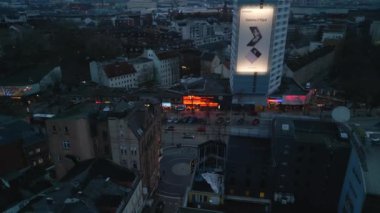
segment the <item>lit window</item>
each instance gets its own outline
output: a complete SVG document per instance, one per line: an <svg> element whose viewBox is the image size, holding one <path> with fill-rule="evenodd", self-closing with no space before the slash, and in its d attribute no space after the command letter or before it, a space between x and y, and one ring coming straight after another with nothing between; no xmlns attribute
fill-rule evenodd
<svg viewBox="0 0 380 213"><path fill-rule="evenodd" d="M68 148L69 150L71 145L70 142L66 140L64 141L63 142L63 148L67 150Z"/></svg>
<svg viewBox="0 0 380 213"><path fill-rule="evenodd" d="M38 153L42 150L39 148L38 148L34 151L37 153Z"/></svg>

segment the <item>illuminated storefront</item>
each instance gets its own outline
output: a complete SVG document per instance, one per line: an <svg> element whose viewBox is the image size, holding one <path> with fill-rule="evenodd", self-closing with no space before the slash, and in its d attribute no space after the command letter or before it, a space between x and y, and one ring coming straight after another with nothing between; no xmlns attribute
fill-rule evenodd
<svg viewBox="0 0 380 213"><path fill-rule="evenodd" d="M283 110L283 108L291 110L299 110L303 108L307 103L307 95L284 95L281 97L271 97L267 98L267 107L270 109L279 110Z"/></svg>
<svg viewBox="0 0 380 213"><path fill-rule="evenodd" d="M208 96L210 97L194 96L191 95L187 96L183 96L183 104L187 106L186 107L191 109L208 108L219 108L220 106L220 105L215 99L217 98L212 97Z"/></svg>

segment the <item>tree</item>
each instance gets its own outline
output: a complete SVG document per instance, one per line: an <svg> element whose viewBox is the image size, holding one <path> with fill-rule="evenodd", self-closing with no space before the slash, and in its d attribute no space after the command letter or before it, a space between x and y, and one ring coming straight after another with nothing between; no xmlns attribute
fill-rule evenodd
<svg viewBox="0 0 380 213"><path fill-rule="evenodd" d="M92 38L86 43L86 53L91 59L100 60L111 59L121 55L122 53L122 46L120 41L112 37L104 35L97 35Z"/></svg>
<svg viewBox="0 0 380 213"><path fill-rule="evenodd" d="M335 87L344 91L347 99L352 100L354 107L359 103L365 103L369 113L371 113L372 109L380 105L380 83L379 85L380 73L377 71L380 70L380 63L378 59L380 58L380 48L372 45L367 30L362 30L359 34L355 29L348 31L346 38L338 47L336 52L334 66L329 76L330 80Z"/></svg>

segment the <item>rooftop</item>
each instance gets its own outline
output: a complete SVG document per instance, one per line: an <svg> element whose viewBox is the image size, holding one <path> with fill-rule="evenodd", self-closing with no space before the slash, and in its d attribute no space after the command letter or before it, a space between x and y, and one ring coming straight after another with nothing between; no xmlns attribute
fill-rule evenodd
<svg viewBox="0 0 380 213"><path fill-rule="evenodd" d="M114 62L116 63L106 65L104 66L104 70L107 76L110 78L116 77L124 75L132 74L136 72L135 68L130 64L127 62Z"/></svg>
<svg viewBox="0 0 380 213"><path fill-rule="evenodd" d="M170 91L174 91L179 92L183 94L188 94L188 93L196 95L221 95L230 94L229 80L227 79L222 79L211 76L208 77L188 84L181 84L174 87L170 88Z"/></svg>
<svg viewBox="0 0 380 213"><path fill-rule="evenodd" d="M41 192L46 189L50 188L53 184L46 178L48 175L46 169L26 168L26 169L18 171L10 175L8 174L2 177L3 181L0 182L0 211L4 210L11 207L21 201L30 197L30 194L36 194ZM10 188L5 184L5 180L8 184L9 182Z"/></svg>
<svg viewBox="0 0 380 213"><path fill-rule="evenodd" d="M307 95L308 91L306 90L293 79L291 78L283 77L285 78L282 78L281 84L279 88L271 94L271 97L275 96L290 95Z"/></svg>
<svg viewBox="0 0 380 213"><path fill-rule="evenodd" d="M318 119L299 118L293 117L287 117L284 116L275 118L274 127L275 128L274 133L275 137L283 137L285 134L289 137L293 138L293 140L301 143L323 143L327 146L342 147L349 147L350 145L348 138L348 133L343 131L339 124L329 121L322 121Z"/></svg>
<svg viewBox="0 0 380 213"><path fill-rule="evenodd" d="M78 104L74 104L68 105L64 108L58 111L61 111L57 113L55 117L52 118L52 120L63 119L75 119L86 118L92 113L96 112L96 105L93 103L82 103Z"/></svg>
<svg viewBox="0 0 380 213"><path fill-rule="evenodd" d="M34 199L26 206L24 210L43 212L51 211L58 212L95 212L100 211L104 208L110 208L117 209L122 203L121 201L124 199L128 200L133 192L137 184L138 177L135 173L108 160L102 159L93 159L81 162L72 169L68 173L56 187L46 191L44 197L38 197Z"/></svg>
<svg viewBox="0 0 380 213"><path fill-rule="evenodd" d="M148 58L144 57L136 57L138 58L129 59L128 62L132 64L138 63L142 63L151 62L152 60Z"/></svg>
<svg viewBox="0 0 380 213"><path fill-rule="evenodd" d="M19 141L22 141L23 145L25 146L36 143L41 142L45 139L31 128L33 127L26 122L22 120L14 119L1 119L0 117L0 145L6 144Z"/></svg>
<svg viewBox="0 0 380 213"><path fill-rule="evenodd" d="M187 207L181 207L178 209L178 213L222 213L223 211L210 210L204 209L195 208Z"/></svg>
<svg viewBox="0 0 380 213"><path fill-rule="evenodd" d="M157 53L157 57L161 60L165 60L167 59L179 57L179 54L177 52L173 51L166 51L168 52L163 52Z"/></svg>

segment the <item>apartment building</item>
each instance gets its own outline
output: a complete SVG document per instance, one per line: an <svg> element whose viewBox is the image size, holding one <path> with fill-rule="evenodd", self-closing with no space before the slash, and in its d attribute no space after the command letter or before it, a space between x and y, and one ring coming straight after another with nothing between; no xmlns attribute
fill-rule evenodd
<svg viewBox="0 0 380 213"><path fill-rule="evenodd" d="M171 86L179 81L180 72L179 67L180 59L180 55L176 52L172 51L160 52L156 52L150 49L146 50L145 50L142 56L150 59L153 60L154 66L154 77L157 84L161 87L166 88L171 87Z"/></svg>
<svg viewBox="0 0 380 213"><path fill-rule="evenodd" d="M130 89L138 87L138 82L137 73L133 65L125 61L120 60L116 60L116 61L100 63L101 62L90 62L90 66L91 80L103 86L117 88L123 88Z"/></svg>
<svg viewBox="0 0 380 213"><path fill-rule="evenodd" d="M112 156L112 160L122 166L133 169L137 169L142 177L144 195L151 192L158 186L159 175L160 137L160 108L159 104L131 102L127 103L121 102L113 108L113 110L109 112L108 120L109 132Z"/></svg>

